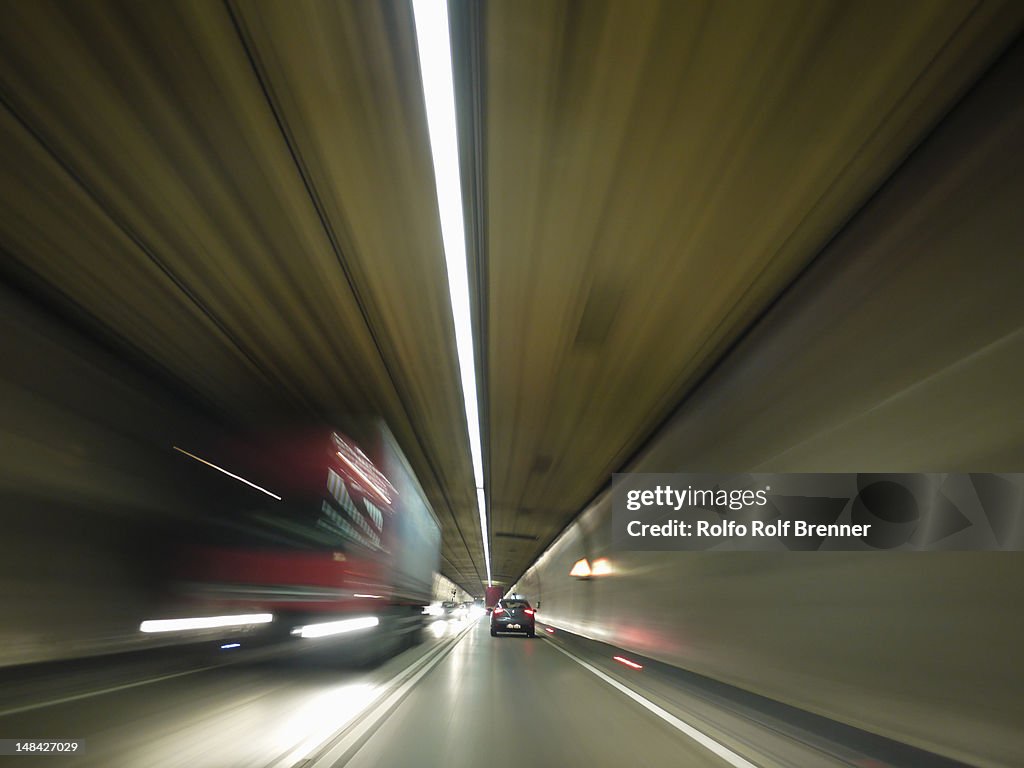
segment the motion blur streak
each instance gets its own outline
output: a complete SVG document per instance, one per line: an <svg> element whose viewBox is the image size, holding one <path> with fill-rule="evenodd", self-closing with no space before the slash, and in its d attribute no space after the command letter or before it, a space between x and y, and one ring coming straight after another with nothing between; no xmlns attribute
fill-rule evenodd
<svg viewBox="0 0 1024 768"><path fill-rule="evenodd" d="M634 669L643 669L642 665L621 656L615 655L613 659L625 665Z"/></svg>
<svg viewBox="0 0 1024 768"><path fill-rule="evenodd" d="M184 450L174 445L172 449L189 457L245 484L277 500L282 500L282 497L265 489L246 479L195 455Z"/></svg>
<svg viewBox="0 0 1024 768"><path fill-rule="evenodd" d="M249 614L229 616L220 616L156 620L147 620L142 622L139 627L140 631L147 633L181 631L241 626L268 623L273 621L273 615L268 613L261 614Z"/></svg>
<svg viewBox="0 0 1024 768"><path fill-rule="evenodd" d="M380 620L376 617L362 617L350 619L306 625L291 632L303 638L317 638L330 636L378 626Z"/></svg>

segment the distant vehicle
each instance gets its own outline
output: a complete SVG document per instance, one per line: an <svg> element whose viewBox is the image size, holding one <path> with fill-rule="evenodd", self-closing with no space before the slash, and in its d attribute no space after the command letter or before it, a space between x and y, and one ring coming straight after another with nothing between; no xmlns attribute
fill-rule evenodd
<svg viewBox="0 0 1024 768"><path fill-rule="evenodd" d="M490 632L492 637L505 632L523 633L528 637L535 637L535 611L529 602L524 599L512 599L508 598L498 601L491 614Z"/></svg>
<svg viewBox="0 0 1024 768"><path fill-rule="evenodd" d="M485 601L487 613L490 613L494 607L502 597L503 591L501 587L489 586L485 588Z"/></svg>
<svg viewBox="0 0 1024 768"><path fill-rule="evenodd" d="M453 618L457 616L460 607L458 603L454 601L446 601L442 603L443 616L447 618Z"/></svg>

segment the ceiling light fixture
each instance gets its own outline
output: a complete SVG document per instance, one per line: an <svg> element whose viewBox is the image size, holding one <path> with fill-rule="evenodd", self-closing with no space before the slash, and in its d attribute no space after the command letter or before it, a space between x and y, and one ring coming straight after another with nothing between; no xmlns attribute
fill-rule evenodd
<svg viewBox="0 0 1024 768"><path fill-rule="evenodd" d="M492 584L483 469L476 373L459 161L453 74L447 2L443 0L412 0L420 68L434 171L443 245L445 256L471 457L473 468L488 585Z"/></svg>

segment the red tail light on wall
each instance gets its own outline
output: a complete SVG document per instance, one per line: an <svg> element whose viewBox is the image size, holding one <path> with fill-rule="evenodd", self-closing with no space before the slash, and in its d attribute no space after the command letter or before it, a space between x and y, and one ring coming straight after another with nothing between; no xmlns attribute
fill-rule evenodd
<svg viewBox="0 0 1024 768"><path fill-rule="evenodd" d="M624 657L616 655L613 659L631 668L638 670L643 669L643 665L637 663Z"/></svg>

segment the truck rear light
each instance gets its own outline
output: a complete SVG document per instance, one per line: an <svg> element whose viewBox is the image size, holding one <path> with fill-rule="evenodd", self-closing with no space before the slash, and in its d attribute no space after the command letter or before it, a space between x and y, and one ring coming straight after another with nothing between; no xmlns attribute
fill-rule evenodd
<svg viewBox="0 0 1024 768"><path fill-rule="evenodd" d="M252 624L258 624L269 623L273 621L273 615L269 613L256 614L232 615L175 619L151 620L142 621L138 629L144 633L149 633L192 630L242 626Z"/></svg>
<svg viewBox="0 0 1024 768"><path fill-rule="evenodd" d="M314 624L298 627L292 630L291 634L306 638L317 638L335 635L363 629L371 628L379 625L379 619L375 616L357 618Z"/></svg>

